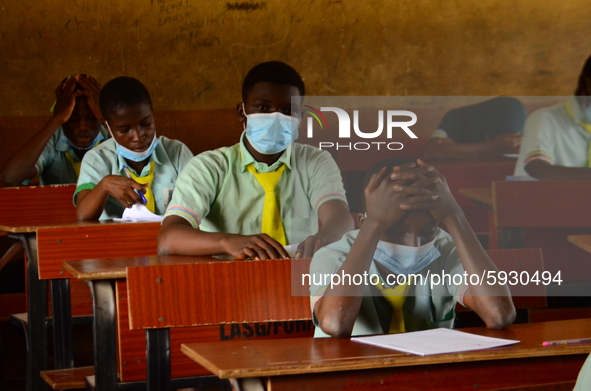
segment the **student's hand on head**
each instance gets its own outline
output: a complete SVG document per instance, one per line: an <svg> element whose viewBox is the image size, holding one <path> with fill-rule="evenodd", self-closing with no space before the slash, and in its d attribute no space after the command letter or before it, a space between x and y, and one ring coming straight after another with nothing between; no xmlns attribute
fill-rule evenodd
<svg viewBox="0 0 591 391"><path fill-rule="evenodd" d="M491 141L497 150L504 153L517 153L522 140L522 135L519 133L510 133L506 134L501 134L494 137Z"/></svg>
<svg viewBox="0 0 591 391"><path fill-rule="evenodd" d="M74 77L70 77L65 83L60 83L55 90L56 102L54 109L53 116L60 119L62 123L67 122L71 116L76 103L76 97L78 97L80 92L75 90L76 86L76 81Z"/></svg>
<svg viewBox="0 0 591 391"><path fill-rule="evenodd" d="M99 96L101 87L97 80L90 76L75 75L77 83L84 89L79 92L80 96L84 96L87 98L87 102L95 117L101 121L103 121L103 117L99 107Z"/></svg>
<svg viewBox="0 0 591 391"><path fill-rule="evenodd" d="M399 206L403 210L428 210L436 221L444 221L460 212L461 210L450 190L444 177L433 167L420 160L418 162L421 169L426 170L427 179L422 174L417 176L417 180L409 185L395 185L396 191L406 194L409 197Z"/></svg>
<svg viewBox="0 0 591 391"><path fill-rule="evenodd" d="M129 178L117 175L108 175L101 180L100 185L104 191L119 201L124 207L128 208L137 203L143 204L140 196L135 190L145 193L147 185L140 184Z"/></svg>
<svg viewBox="0 0 591 391"><path fill-rule="evenodd" d="M290 257L281 244L267 234L258 234L256 235L233 235L225 242L225 252L236 259L243 259L250 258L256 260L279 259L285 259Z"/></svg>
<svg viewBox="0 0 591 391"><path fill-rule="evenodd" d="M377 223L381 228L386 229L393 225L401 218L405 211L400 208L400 204L407 198L407 194L393 190L394 186L404 182L400 180L394 181L390 178L390 174L385 166L382 170L372 175L364 191L367 217L365 222L372 221Z"/></svg>

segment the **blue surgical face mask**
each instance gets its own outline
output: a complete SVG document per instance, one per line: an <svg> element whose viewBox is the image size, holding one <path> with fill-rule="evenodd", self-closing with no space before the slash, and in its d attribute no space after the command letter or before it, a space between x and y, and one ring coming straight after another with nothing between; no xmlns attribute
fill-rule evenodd
<svg viewBox="0 0 591 391"><path fill-rule="evenodd" d="M61 136L59 141L64 143L66 144L73 149L84 151L87 151L91 149L103 140L104 140L104 135L103 137L102 132L99 132L94 140L89 147L83 148L76 146L66 135L62 133L62 136Z"/></svg>
<svg viewBox="0 0 591 391"><path fill-rule="evenodd" d="M373 258L395 274L407 275L419 272L441 256L440 252L434 245L435 240L418 247L406 246L383 241L379 241Z"/></svg>
<svg viewBox="0 0 591 391"><path fill-rule="evenodd" d="M146 160L153 152L156 148L160 142L155 133L152 141L149 147L145 151L139 152L134 151L122 146L122 145L117 142L107 122L105 123L113 139L116 144L116 154L126 159L136 162L140 162Z"/></svg>
<svg viewBox="0 0 591 391"><path fill-rule="evenodd" d="M261 154L270 155L284 151L298 136L299 119L276 112L269 114L252 114L246 115L247 123L245 128L248 141L255 150Z"/></svg>

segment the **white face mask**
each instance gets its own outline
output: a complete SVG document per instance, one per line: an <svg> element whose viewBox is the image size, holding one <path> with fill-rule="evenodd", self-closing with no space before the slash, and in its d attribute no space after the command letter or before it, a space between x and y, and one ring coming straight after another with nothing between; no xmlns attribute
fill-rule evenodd
<svg viewBox="0 0 591 391"><path fill-rule="evenodd" d="M440 251L434 246L435 240L418 247L401 245L383 241L379 241L373 258L394 273L399 274L407 275L419 272L441 256Z"/></svg>

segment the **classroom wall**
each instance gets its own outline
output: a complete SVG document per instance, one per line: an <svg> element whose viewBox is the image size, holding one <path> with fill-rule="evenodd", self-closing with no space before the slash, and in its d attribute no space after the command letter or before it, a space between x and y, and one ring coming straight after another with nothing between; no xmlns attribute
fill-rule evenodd
<svg viewBox="0 0 591 391"><path fill-rule="evenodd" d="M0 92L0 116L48 115L56 84L69 73L78 72L92 74L102 82L119 75L129 75L141 78L152 92L156 110L192 110L233 107L240 99L239 88L243 76L250 67L262 61L277 59L290 63L303 74L310 94L319 95L567 95L572 93L581 64L591 51L591 7L588 0L555 1L551 0L277 0L255 1L173 0L51 0L0 0L0 73L3 77Z"/></svg>

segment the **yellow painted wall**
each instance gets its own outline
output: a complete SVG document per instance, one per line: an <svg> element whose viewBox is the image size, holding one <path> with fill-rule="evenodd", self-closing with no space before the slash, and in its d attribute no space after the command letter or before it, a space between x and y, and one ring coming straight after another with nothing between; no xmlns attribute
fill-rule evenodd
<svg viewBox="0 0 591 391"><path fill-rule="evenodd" d="M309 94L320 95L567 95L572 93L580 67L591 50L591 3L587 0L317 0L222 1L204 0L0 0L0 116L45 115L53 100L53 89L64 76L76 72L92 74L102 82L119 75L136 76L147 85L153 96L156 110L189 110L231 107L240 101L240 84L246 71L259 62L277 59L290 63L304 76Z"/></svg>

